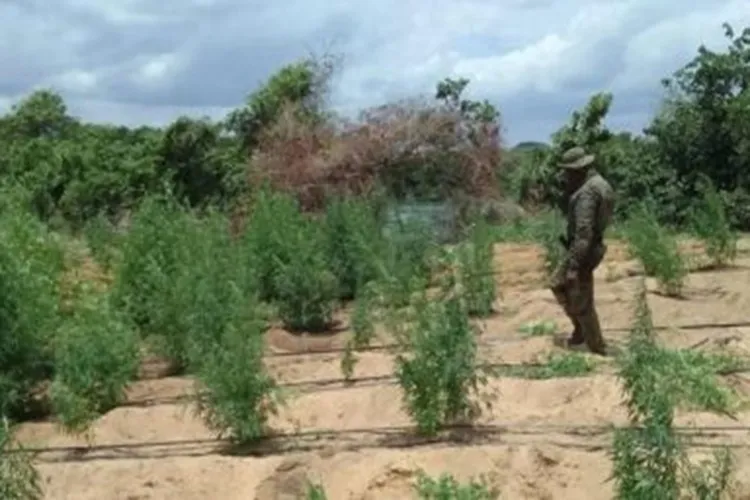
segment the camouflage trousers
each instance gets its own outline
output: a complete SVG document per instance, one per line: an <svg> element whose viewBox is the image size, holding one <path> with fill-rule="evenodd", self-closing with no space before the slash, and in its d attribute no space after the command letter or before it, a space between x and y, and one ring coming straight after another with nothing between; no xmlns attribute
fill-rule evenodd
<svg viewBox="0 0 750 500"><path fill-rule="evenodd" d="M589 350L595 353L606 354L606 345L603 338L594 299L594 286L593 269L580 272L576 281L569 284L566 279L567 266L563 264L559 267L554 276L551 289L557 301L562 307L574 326L574 330L570 342L575 345L585 343Z"/></svg>

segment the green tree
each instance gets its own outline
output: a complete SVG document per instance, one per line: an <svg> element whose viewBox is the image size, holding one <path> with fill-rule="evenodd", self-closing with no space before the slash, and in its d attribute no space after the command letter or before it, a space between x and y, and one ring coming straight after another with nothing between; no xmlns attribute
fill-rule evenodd
<svg viewBox="0 0 750 500"><path fill-rule="evenodd" d="M219 126L206 119L194 119L186 117L180 117L165 130L159 145L156 166L159 177L169 181L175 195L192 206L201 205L209 201L218 201L225 198L236 186L236 180L243 165L234 157L231 145L221 137Z"/></svg>
<svg viewBox="0 0 750 500"><path fill-rule="evenodd" d="M699 194L697 183L702 174L708 176L718 189L729 193L735 201L743 199L747 201L750 183L750 26L738 34L726 22L723 26L729 46L723 51L713 51L701 45L696 56L685 66L663 81L668 95L660 112L645 132L656 140L660 161L674 169L677 180L681 183L683 198L680 209L683 213ZM735 223L745 228L750 227L750 217L746 214L734 214ZM740 203L730 203L740 209Z"/></svg>
<svg viewBox="0 0 750 500"><path fill-rule="evenodd" d="M307 119L318 119L322 117L330 78L336 66L336 60L331 57L308 58L286 65L268 79L265 84L248 96L244 106L230 113L225 122L225 127L239 138L245 151L251 151L258 143L261 131L275 122L286 105L294 104L299 106L298 111Z"/></svg>

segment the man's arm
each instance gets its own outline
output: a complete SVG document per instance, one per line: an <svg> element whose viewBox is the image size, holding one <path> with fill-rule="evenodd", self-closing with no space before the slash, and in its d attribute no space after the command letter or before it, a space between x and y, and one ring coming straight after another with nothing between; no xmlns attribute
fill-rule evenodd
<svg viewBox="0 0 750 500"><path fill-rule="evenodd" d="M573 238L569 245L568 271L578 271L585 265L585 261L593 244L594 234L594 229L597 213L598 193L592 189L585 189L580 194L574 208L575 214L575 225Z"/></svg>

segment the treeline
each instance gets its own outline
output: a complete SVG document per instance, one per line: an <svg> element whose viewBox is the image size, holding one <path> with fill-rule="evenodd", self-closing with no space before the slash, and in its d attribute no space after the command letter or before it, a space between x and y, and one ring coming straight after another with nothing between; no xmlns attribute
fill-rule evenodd
<svg viewBox="0 0 750 500"><path fill-rule="evenodd" d="M688 220L706 180L710 180L720 191L729 208L731 221L736 229L750 230L750 169L750 37L750 28L745 28L739 35L726 23L724 29L728 44L725 50L716 52L701 46L691 61L662 82L665 90L665 98L658 113L640 135L610 131L603 124L612 103L613 95L605 93L595 94L583 109L575 112L568 123L554 133L550 146L525 147L513 152L502 173L506 188L519 202L535 204L553 204L558 192L553 166L559 153L571 144L584 145L597 152L601 159L600 167L618 191L618 216L623 217L635 205L644 200L650 201L661 223L679 227Z"/></svg>
<svg viewBox="0 0 750 500"><path fill-rule="evenodd" d="M265 181L294 192L306 206L315 208L330 191L364 192L379 188L400 199L509 198L528 208L546 208L558 202L559 184L553 167L560 152L574 143L598 152L602 169L619 193L618 216L625 216L633 200L651 200L662 224L680 225L687 220L701 183L708 179L718 188L730 208L731 221L738 230L750 227L750 94L750 28L738 35L726 24L727 49L715 53L701 46L693 60L664 81L665 97L660 110L642 134L618 133L603 125L614 96L598 93L552 136L551 144L526 143L503 154L499 132L500 114L491 104L462 99L468 79L447 79L437 84L434 99L410 100L368 110L352 123L336 118L325 105L334 64L333 59L305 60L284 67L221 121L181 117L165 128L89 124L71 116L61 96L50 90L35 91L0 119L0 166L3 184L23 187L35 211L45 220L79 226L99 214L119 219L147 195L167 192L191 207L217 206L229 210L243 204L254 187Z"/></svg>

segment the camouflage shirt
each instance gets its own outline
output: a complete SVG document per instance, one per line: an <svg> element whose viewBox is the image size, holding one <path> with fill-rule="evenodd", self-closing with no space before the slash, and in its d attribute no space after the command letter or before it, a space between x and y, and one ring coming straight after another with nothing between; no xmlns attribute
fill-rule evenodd
<svg viewBox="0 0 750 500"><path fill-rule="evenodd" d="M576 271L589 266L593 253L597 246L602 244L604 233L610 221L615 201L614 191L608 182L594 170L590 170L585 183L570 197L567 217L568 221L567 234L568 247L567 266L568 270Z"/></svg>

